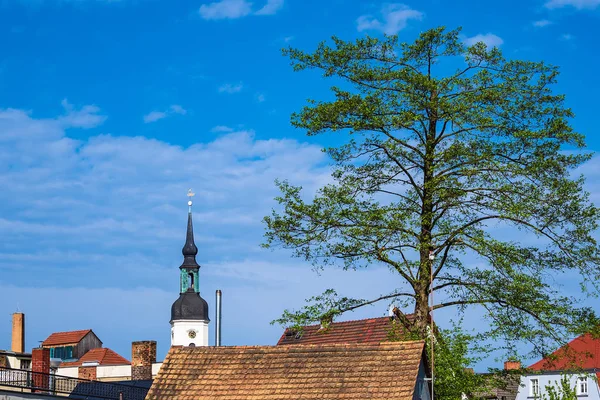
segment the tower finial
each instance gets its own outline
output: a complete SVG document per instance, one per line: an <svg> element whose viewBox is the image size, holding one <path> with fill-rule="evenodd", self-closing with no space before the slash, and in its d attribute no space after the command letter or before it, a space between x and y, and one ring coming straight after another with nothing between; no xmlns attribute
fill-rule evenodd
<svg viewBox="0 0 600 400"><path fill-rule="evenodd" d="M187 195L189 199L188 202L188 212L191 213L193 201L192 203L192 197L195 196L195 192L194 194L191 188L189 189L188 190Z"/></svg>
<svg viewBox="0 0 600 400"><path fill-rule="evenodd" d="M195 257L198 251L198 250L194 242L193 230L192 217L192 198L195 194L193 193L192 189L189 189L187 195L189 199L188 202L188 219L186 237L186 241L184 246L182 250L184 257L184 266L188 266L197 267L198 265L196 262Z"/></svg>

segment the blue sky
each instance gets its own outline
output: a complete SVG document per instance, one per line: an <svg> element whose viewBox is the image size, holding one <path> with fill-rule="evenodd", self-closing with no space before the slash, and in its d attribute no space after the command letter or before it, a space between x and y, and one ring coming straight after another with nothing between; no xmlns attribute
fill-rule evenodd
<svg viewBox="0 0 600 400"><path fill-rule="evenodd" d="M596 95L600 89L596 66L600 63L600 0L452 1L433 0L414 2L279 0L166 1L152 0L0 0L0 294L0 349L10 346L10 314L18 308L26 313L28 349L54 331L93 328L106 345L129 358L131 340L157 339L160 358L169 346L169 307L176 298L186 218L186 189L195 190L195 226L201 269L201 291L214 311L214 290L224 290L223 344L274 344L282 329L268 324L286 308L300 307L304 299L335 285L342 294L369 298L396 286L394 279L385 269L353 272L327 271L320 276L284 251L271 252L259 248L264 228L260 220L274 205L274 178L286 178L310 191L329 181L327 161L319 148L337 139L330 136L309 138L289 125L289 113L300 109L307 98L328 99L328 84L315 72L294 73L279 49L289 45L307 50L333 35L350 40L367 34L398 33L403 40L412 41L418 33L434 26L463 27L463 41L481 40L500 47L507 57L546 61L562 67L557 91L564 93L576 116L572 125L587 136L591 151L599 150L600 141L595 133ZM588 179L588 188L597 202L600 198L599 162L596 158L582 168ZM386 314L386 304L349 315L352 319Z"/></svg>

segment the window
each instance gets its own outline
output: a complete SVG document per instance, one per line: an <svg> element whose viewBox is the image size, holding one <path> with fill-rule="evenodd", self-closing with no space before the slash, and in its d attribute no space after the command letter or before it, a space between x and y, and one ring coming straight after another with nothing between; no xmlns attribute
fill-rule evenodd
<svg viewBox="0 0 600 400"><path fill-rule="evenodd" d="M73 357L73 346L65 346L63 347L59 347L51 348L50 351L50 357L53 358L58 358L63 360L72 359Z"/></svg>
<svg viewBox="0 0 600 400"><path fill-rule="evenodd" d="M25 370L29 370L31 366L31 360L20 360L20 369Z"/></svg>
<svg viewBox="0 0 600 400"><path fill-rule="evenodd" d="M190 290L194 290L194 275L193 273L189 273L189 284L188 289Z"/></svg>
<svg viewBox="0 0 600 400"><path fill-rule="evenodd" d="M588 393L588 388L587 377L583 376L585 377L579 377L577 381L577 395L587 395Z"/></svg>
<svg viewBox="0 0 600 400"><path fill-rule="evenodd" d="M530 380L529 395L531 397L538 397L539 395L539 380L537 379L532 379Z"/></svg>

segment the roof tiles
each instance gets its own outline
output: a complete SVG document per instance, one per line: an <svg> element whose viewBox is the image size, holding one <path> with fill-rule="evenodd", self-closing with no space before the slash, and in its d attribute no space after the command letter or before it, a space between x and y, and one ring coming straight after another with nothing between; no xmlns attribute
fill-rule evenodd
<svg viewBox="0 0 600 400"><path fill-rule="evenodd" d="M51 334L47 339L42 342L42 346L53 346L58 345L73 344L77 343L83 339L88 333L92 332L91 328L86 330L80 330L64 332L56 332Z"/></svg>
<svg viewBox="0 0 600 400"><path fill-rule="evenodd" d="M393 319L389 317L381 317L359 320L340 322L334 322L326 329L322 329L320 325L303 326L301 333L297 333L293 329L289 328L285 331L276 345L297 344L313 344L356 343L377 343L389 341L393 326ZM412 315L408 315L407 318L412 318Z"/></svg>
<svg viewBox="0 0 600 400"><path fill-rule="evenodd" d="M108 348L95 348L91 349L81 357L78 361L72 362L62 362L59 367L81 366L85 362L97 362L101 365L129 365L131 362L114 351Z"/></svg>
<svg viewBox="0 0 600 400"><path fill-rule="evenodd" d="M412 400L424 346L422 341L408 342L394 342L378 344L355 344L282 346L226 347L172 347L155 379L146 399L201 400L207 399L224 400L259 399L263 400L314 399L387 399Z"/></svg>
<svg viewBox="0 0 600 400"><path fill-rule="evenodd" d="M554 352L549 356L531 365L529 368L538 371L554 371L578 369L600 369L600 338L595 338L589 334L585 334L578 337Z"/></svg>

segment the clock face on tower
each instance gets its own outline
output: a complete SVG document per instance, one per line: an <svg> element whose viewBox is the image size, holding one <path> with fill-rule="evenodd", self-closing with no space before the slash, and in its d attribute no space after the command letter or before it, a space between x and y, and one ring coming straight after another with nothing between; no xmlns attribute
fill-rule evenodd
<svg viewBox="0 0 600 400"><path fill-rule="evenodd" d="M190 330L188 333L189 338L194 339L196 336L196 331L194 330Z"/></svg>

